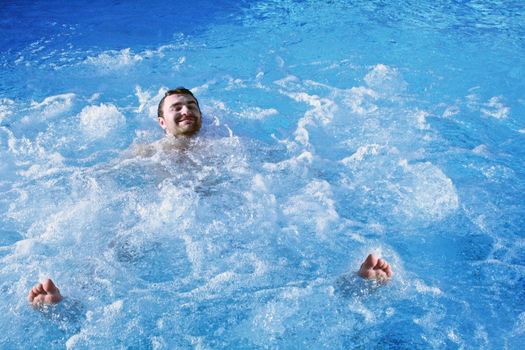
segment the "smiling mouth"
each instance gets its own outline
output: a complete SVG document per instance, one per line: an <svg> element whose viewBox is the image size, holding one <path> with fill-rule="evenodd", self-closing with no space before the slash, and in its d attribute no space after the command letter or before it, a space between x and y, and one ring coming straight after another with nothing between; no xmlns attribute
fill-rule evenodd
<svg viewBox="0 0 525 350"><path fill-rule="evenodd" d="M186 124L193 123L195 122L195 118L191 117L186 117L179 119L177 122L177 124Z"/></svg>

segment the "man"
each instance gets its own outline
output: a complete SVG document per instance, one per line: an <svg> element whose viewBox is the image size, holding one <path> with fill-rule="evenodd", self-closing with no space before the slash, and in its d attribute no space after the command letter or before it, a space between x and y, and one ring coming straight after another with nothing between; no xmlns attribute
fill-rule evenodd
<svg viewBox="0 0 525 350"><path fill-rule="evenodd" d="M167 136L171 137L182 138L190 137L198 133L202 125L202 114L197 100L191 91L182 87L167 91L159 103L157 116L160 127L163 128ZM45 304L54 304L62 301L62 296L59 290L51 279L47 279L37 284L29 291L28 297L28 301L34 306ZM364 279L373 279L383 281L389 280L393 274L391 267L386 261L370 254L362 264L357 274Z"/></svg>
<svg viewBox="0 0 525 350"><path fill-rule="evenodd" d="M160 150L163 152L173 152L175 148L182 149L186 148L190 137L198 133L202 125L202 115L198 101L191 91L183 87L177 87L166 92L158 105L157 114L157 120L161 128L164 130L167 137L159 140L151 144L136 144L131 147L133 156L151 157Z"/></svg>
<svg viewBox="0 0 525 350"><path fill-rule="evenodd" d="M179 86L178 88L167 91L161 100L158 107L158 124L163 128L167 135L178 137L183 136L188 137L198 133L202 125L202 114L197 100L190 90Z"/></svg>

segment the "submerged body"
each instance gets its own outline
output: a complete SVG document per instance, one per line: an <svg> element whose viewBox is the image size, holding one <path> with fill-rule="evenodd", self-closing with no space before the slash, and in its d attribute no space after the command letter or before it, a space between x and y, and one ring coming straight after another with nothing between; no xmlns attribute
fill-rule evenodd
<svg viewBox="0 0 525 350"><path fill-rule="evenodd" d="M391 267L385 260L381 259L376 256L369 254L362 264L357 272L359 276L365 279L372 279L383 282L389 280L393 275ZM38 306L46 304L55 304L61 301L63 298L59 290L51 279L47 279L37 284L29 291L28 300L33 306Z"/></svg>
<svg viewBox="0 0 525 350"><path fill-rule="evenodd" d="M422 2L340 1L281 1L197 1L166 14L166 2L103 2L84 7L54 0L23 6L17 0L3 3L0 105L0 277L4 302L0 303L2 348L39 348L43 345L74 348L306 348L519 349L525 344L523 234L525 206L525 107L523 103L524 41L523 2L474 1ZM177 80L197 89L203 115L203 128L182 153L157 148L150 158L129 154L129 146L169 140L155 123L160 87ZM360 293L361 287L381 285L344 271L357 270L369 251L390 261L396 275L387 286ZM27 306L28 289L50 275L66 298L44 315ZM88 316L77 328L64 332L58 317L73 298L80 300ZM351 282L348 292L339 288L340 282ZM235 137L226 137L226 125Z"/></svg>
<svg viewBox="0 0 525 350"><path fill-rule="evenodd" d="M198 133L202 124L202 114L197 100L190 90L183 88L177 88L172 90L168 90L165 95L161 100L158 107L158 122L160 126L166 132L166 137L151 145L142 146L134 150L135 154L148 157L160 149L165 152L172 152L185 148L188 144L190 137ZM35 306L43 304L54 304L62 301L62 296L59 290L51 279L47 279L37 284L30 291L27 298L31 304ZM363 262L357 274L364 279L373 279L381 281L385 281L391 278L393 274L390 266L382 259L370 254Z"/></svg>

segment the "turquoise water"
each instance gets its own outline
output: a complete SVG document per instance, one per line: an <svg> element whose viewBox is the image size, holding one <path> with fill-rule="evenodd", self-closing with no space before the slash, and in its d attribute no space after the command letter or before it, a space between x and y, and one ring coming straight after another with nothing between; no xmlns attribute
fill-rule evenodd
<svg viewBox="0 0 525 350"><path fill-rule="evenodd" d="M522 2L468 1L327 1L199 1L187 3L96 1L92 3L11 1L0 4L0 276L0 348L23 348L280 349L521 349L525 344L525 199L525 60L525 7ZM137 145L153 143L164 136L155 119L157 104L166 88L182 85L192 89L201 102L204 118L203 130L183 152L157 152L148 157L133 152ZM376 288L344 274L355 271L368 252L375 252L390 261L396 275L388 285ZM25 297L35 281L52 276L67 300L41 313L30 308Z"/></svg>

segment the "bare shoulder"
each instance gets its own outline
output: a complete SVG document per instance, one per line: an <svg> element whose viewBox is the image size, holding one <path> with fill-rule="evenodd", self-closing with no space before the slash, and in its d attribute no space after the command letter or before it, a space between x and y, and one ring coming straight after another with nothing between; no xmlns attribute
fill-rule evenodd
<svg viewBox="0 0 525 350"><path fill-rule="evenodd" d="M189 147L191 143L191 139L186 137L173 137L167 136L149 144L133 144L130 148L132 156L139 157L150 158L159 153L165 153L170 154L176 151L181 151L185 150Z"/></svg>
<svg viewBox="0 0 525 350"><path fill-rule="evenodd" d="M137 157L151 158L156 152L158 148L158 144L157 146L158 141L151 144L133 144L130 148L130 149L132 156Z"/></svg>

